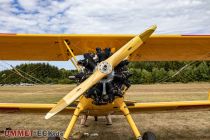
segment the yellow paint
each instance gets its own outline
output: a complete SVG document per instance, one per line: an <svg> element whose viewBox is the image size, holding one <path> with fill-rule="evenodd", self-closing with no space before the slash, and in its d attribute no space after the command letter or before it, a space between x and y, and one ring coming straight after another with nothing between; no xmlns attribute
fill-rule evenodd
<svg viewBox="0 0 210 140"><path fill-rule="evenodd" d="M80 71L80 70L73 60L70 58L70 60L77 70Z"/></svg>
<svg viewBox="0 0 210 140"><path fill-rule="evenodd" d="M66 47L70 53L72 58L73 58L73 60L70 58L71 61L78 71L81 71L81 69L78 65L78 62L75 56L70 47L64 39L64 43Z"/></svg>
<svg viewBox="0 0 210 140"><path fill-rule="evenodd" d="M147 41L147 40L152 34L156 29L157 28L155 25L151 27L142 33L136 36L131 40L123 46L110 57L106 60L104 60L113 66L111 67L115 67L117 65L123 60L130 55L139 48L141 48L144 42Z"/></svg>
<svg viewBox="0 0 210 140"><path fill-rule="evenodd" d="M75 56L84 54L91 50L91 52L94 52L96 48L100 46L103 49L108 47L115 48L116 51L130 40L135 37L135 35L127 34L63 34L22 34L12 35L0 34L0 60L32 60L55 61L67 61L69 58L67 54L66 47L62 40L71 40L71 48L73 51ZM149 39L143 46L133 53L129 60L132 61L163 61L190 60L210 60L210 36L192 36L170 35L152 35Z"/></svg>
<svg viewBox="0 0 210 140"><path fill-rule="evenodd" d="M80 100L80 101L75 110L73 115L67 128L65 132L63 137L65 138L63 139L67 139L65 140L69 139L70 134L79 116L80 112L87 108L88 105L91 104L90 100L84 97L83 96Z"/></svg>
<svg viewBox="0 0 210 140"><path fill-rule="evenodd" d="M131 116L129 111L125 103L124 102L123 98L117 98L114 102L118 107L119 105L120 110L122 111L128 122L136 138L142 137L141 136L141 135L134 121Z"/></svg>
<svg viewBox="0 0 210 140"><path fill-rule="evenodd" d="M134 101L133 102L134 105L132 106L128 106L128 110L129 108L131 112L135 110L135 111L139 112L146 109L148 111L153 111L153 109L170 108L175 109L173 108L180 107L191 107L196 108L200 106L209 106L210 108L210 100L202 100L200 101L185 101L167 102L156 102L142 103L138 103ZM55 104L45 104L27 103L0 103L0 110L1 108L6 109L23 109L21 110L27 109L31 110L35 109L39 110L44 109L48 110L55 106ZM110 103L106 105L102 105L98 106L93 104L88 104L86 110L88 110L90 116L102 116L106 115L111 112L117 111L118 110L117 105L113 103ZM75 107L66 107L65 110L75 110ZM89 101L89 102L93 101L90 99L86 99L91 101ZM128 102L131 103L131 101Z"/></svg>
<svg viewBox="0 0 210 140"><path fill-rule="evenodd" d="M210 107L210 101L208 100L203 100L199 101L185 101L169 102L161 102L145 103L135 103L135 106L129 108L155 108L168 107L172 107L187 106L200 106L209 105Z"/></svg>

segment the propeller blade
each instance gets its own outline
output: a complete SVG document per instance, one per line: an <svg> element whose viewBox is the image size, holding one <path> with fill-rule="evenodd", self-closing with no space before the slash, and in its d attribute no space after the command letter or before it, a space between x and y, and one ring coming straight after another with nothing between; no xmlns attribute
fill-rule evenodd
<svg viewBox="0 0 210 140"><path fill-rule="evenodd" d="M96 70L92 75L78 86L75 88L70 92L62 99L49 111L45 117L45 119L49 119L50 118L62 110L77 99L78 98L86 91L91 87L94 85L101 79L105 76L107 75L103 73L102 73L98 70Z"/></svg>
<svg viewBox="0 0 210 140"><path fill-rule="evenodd" d="M115 67L117 65L123 60L131 54L141 46L151 35L156 29L157 27L158 26L154 25L152 26L142 33L136 36L126 44L122 47L116 52L106 60L104 60L113 66L111 67Z"/></svg>
<svg viewBox="0 0 210 140"><path fill-rule="evenodd" d="M106 60L101 62L97 67L97 68L93 74L87 79L78 86L75 88L70 92L62 99L46 114L45 119L49 119L50 118L62 110L66 107L73 102L83 94L90 88L98 82L107 75L111 73L113 68L116 66L123 60L131 54L145 42L151 35L155 30L157 27L154 25L141 34L136 36L111 56Z"/></svg>

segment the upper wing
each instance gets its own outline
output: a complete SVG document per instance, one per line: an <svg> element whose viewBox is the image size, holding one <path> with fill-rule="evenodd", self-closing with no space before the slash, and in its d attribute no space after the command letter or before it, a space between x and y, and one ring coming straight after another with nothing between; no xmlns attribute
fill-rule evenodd
<svg viewBox="0 0 210 140"><path fill-rule="evenodd" d="M210 36L200 36L180 35L158 35L152 37L147 41L145 45L140 48L131 56L131 60L136 61L180 61L187 60L185 61L192 60L210 60Z"/></svg>
<svg viewBox="0 0 210 140"><path fill-rule="evenodd" d="M59 36L57 35L36 35L16 34L1 34L0 37L0 59L3 60L43 60L50 61L67 60L67 57L66 50L64 50L63 44L62 44Z"/></svg>
<svg viewBox="0 0 210 140"><path fill-rule="evenodd" d="M68 42L70 47L73 51L75 55L81 55L90 52L94 52L97 47L104 48L113 48L113 50L118 50L122 46L128 42L135 35L101 35L97 34L93 35L82 35L70 34L68 35L62 34L13 34L0 34L0 60L34 60L57 61L64 61L68 60L70 56L68 50L64 43L64 39ZM130 61L158 61L193 60L210 60L210 36L200 35L195 36L183 35L154 35L141 47L130 56Z"/></svg>

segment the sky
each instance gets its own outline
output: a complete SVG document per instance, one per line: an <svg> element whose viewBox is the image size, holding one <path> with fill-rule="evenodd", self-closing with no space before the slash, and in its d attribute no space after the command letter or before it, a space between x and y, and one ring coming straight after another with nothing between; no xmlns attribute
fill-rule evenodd
<svg viewBox="0 0 210 140"><path fill-rule="evenodd" d="M95 33L104 34L108 33L121 34L136 34L141 32L146 28L154 24L158 26L156 34L210 34L210 1L206 0L0 0L0 33L33 33L38 34L47 33L74 34ZM60 67L58 68L74 69L73 65L69 62L51 62L49 63ZM25 62L15 61L7 61L5 62L14 65L22 63L30 63L29 61ZM0 70L5 69L2 65L8 67L4 62L0 61Z"/></svg>

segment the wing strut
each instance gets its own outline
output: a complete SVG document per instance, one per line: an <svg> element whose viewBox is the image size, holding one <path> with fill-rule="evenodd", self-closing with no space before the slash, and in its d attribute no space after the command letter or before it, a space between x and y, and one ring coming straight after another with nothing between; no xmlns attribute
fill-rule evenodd
<svg viewBox="0 0 210 140"><path fill-rule="evenodd" d="M76 57L73 52L69 45L70 44L68 40L64 40L64 43L67 49L70 53L71 54L70 59L73 64L80 73L81 69L78 65L78 61L77 61ZM72 58L73 58L73 59L72 60Z"/></svg>

